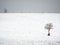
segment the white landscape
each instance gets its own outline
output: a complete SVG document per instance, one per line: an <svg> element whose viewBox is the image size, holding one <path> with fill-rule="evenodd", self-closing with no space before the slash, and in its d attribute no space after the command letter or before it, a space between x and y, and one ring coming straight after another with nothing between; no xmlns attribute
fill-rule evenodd
<svg viewBox="0 0 60 45"><path fill-rule="evenodd" d="M0 45L60 45L60 14L50 13L0 13ZM52 23L53 25L53 29L51 29L50 33L51 35L50 36L46 35L48 34L48 30L43 27L48 23Z"/></svg>

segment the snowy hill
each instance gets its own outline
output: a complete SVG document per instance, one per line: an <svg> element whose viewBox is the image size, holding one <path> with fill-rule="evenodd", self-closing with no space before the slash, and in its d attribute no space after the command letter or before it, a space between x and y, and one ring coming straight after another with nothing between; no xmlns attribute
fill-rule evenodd
<svg viewBox="0 0 60 45"><path fill-rule="evenodd" d="M40 41L38 40L42 41L41 40L45 42L46 42L46 39L48 43L49 41L52 42L56 41L57 44L57 41L60 41L60 34L59 36L60 32L60 14L48 13L9 13L11 14L7 13L1 13L0 16L0 37L3 38L7 39L8 41L8 39L11 40L9 39L13 40L18 40L18 42L21 40L26 40L24 41L29 40L26 42L32 41L33 39L33 43L35 41ZM48 31L44 28L45 24L50 23L50 22L53 23L53 28L55 28L50 31L51 32L51 36L47 36ZM16 43L14 41L12 42ZM42 45L43 45L43 44L42 43Z"/></svg>

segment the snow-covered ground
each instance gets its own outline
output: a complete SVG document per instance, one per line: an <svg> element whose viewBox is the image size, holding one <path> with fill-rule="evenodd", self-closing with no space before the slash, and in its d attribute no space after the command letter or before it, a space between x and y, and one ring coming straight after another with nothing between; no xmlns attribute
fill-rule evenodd
<svg viewBox="0 0 60 45"><path fill-rule="evenodd" d="M47 40L22 40L10 39L2 39L1 37L0 41L0 45L60 45L60 42L59 41Z"/></svg>
<svg viewBox="0 0 60 45"><path fill-rule="evenodd" d="M29 45L27 44L32 45L57 45L55 44L59 45L60 43L60 14L50 13L1 13L0 16L0 39L1 37L0 41L0 45L20 45L22 42L22 45ZM51 31L51 36L47 36L48 31L44 28L45 24L47 24L48 23L53 23L53 29L51 29L51 30L50 33Z"/></svg>

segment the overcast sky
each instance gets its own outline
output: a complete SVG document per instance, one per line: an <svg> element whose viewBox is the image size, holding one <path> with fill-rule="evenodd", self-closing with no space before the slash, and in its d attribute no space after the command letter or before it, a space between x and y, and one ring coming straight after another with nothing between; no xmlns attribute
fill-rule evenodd
<svg viewBox="0 0 60 45"><path fill-rule="evenodd" d="M51 13L60 13L60 0L0 0L0 12L4 12L5 7L6 8L8 13L18 13L16 12L21 13L23 12L24 14L25 12L30 13L38 12L39 14L39 12L46 13L50 12Z"/></svg>
<svg viewBox="0 0 60 45"><path fill-rule="evenodd" d="M7 38L11 39L9 38L17 39L27 39L31 40L29 39L33 40L32 39L39 40L43 39L42 40L44 39L47 40L45 39L49 40L49 39L55 40L59 40L60 42L60 14L43 14L39 13L39 14L34 13L36 14L30 13L31 14L27 13L22 13L18 14L17 13L13 14L0 14L0 37ZM50 38L47 36L48 31L44 28L45 24L47 24L48 23L53 23L53 28L55 28L51 30L51 34Z"/></svg>

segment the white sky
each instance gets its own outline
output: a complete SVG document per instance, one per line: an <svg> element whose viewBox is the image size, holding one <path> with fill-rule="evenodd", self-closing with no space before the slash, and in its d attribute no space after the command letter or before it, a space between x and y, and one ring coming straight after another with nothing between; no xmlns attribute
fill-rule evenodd
<svg viewBox="0 0 60 45"><path fill-rule="evenodd" d="M0 0L0 13L3 13L5 8L6 8L8 13L43 13L41 12L48 13L60 13L60 0Z"/></svg>
<svg viewBox="0 0 60 45"><path fill-rule="evenodd" d="M8 38L19 39L24 39L31 40L29 39L35 40L33 39L38 40L39 40L43 39L41 40L45 39L49 39L50 38L54 40L60 40L59 37L60 39L60 14L46 13L12 13L8 14L10 13L4 14L1 13L0 16L0 37ZM54 28L53 26L54 29L51 30L51 36L49 37L47 36L47 32L48 33L46 29L44 29L45 24L50 23L50 22L53 23Z"/></svg>

